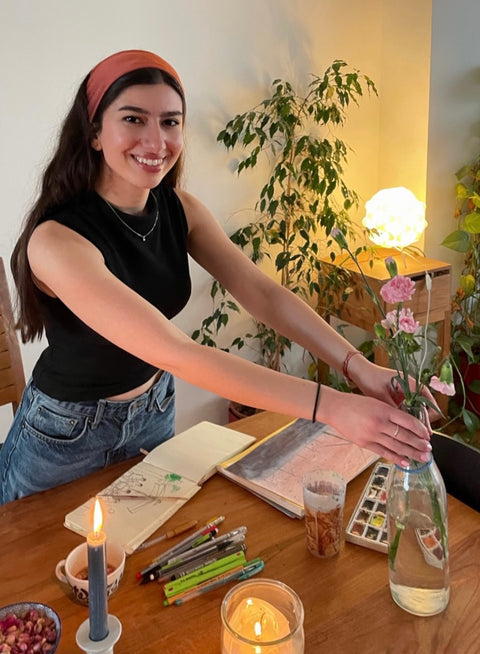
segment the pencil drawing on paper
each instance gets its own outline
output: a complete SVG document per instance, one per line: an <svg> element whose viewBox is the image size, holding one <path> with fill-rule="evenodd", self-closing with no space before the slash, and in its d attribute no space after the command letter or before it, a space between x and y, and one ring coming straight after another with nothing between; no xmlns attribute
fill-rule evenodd
<svg viewBox="0 0 480 654"><path fill-rule="evenodd" d="M214 473L219 462L235 455L256 440L253 437L204 421L153 448L144 458L104 488L97 490L97 496L101 499L105 520L102 528L108 539L119 543L129 555L147 538L201 489L201 484ZM83 535L88 534L92 526L92 512L93 502L91 498L65 515L65 527Z"/></svg>
<svg viewBox="0 0 480 654"><path fill-rule="evenodd" d="M144 466L134 466L102 491L101 497L103 510L108 515L115 515L118 511L132 515L142 511L147 507L160 504L177 496L182 499L185 492L185 485L190 491L191 481L183 478L178 474L162 470L148 465L148 476ZM83 506L85 514L89 514L93 500ZM122 501L129 496L133 496L131 500L127 502ZM137 497L143 495L147 497Z"/></svg>
<svg viewBox="0 0 480 654"><path fill-rule="evenodd" d="M107 513L114 513L116 508L114 505L119 503L126 497L130 495L136 500L124 508L129 512L134 513L143 509L146 505L157 504L163 501L164 496L170 498L178 494L180 497L183 485L181 476L175 473L163 471L164 470L152 468L147 478L144 472L133 467L109 486L105 489L104 493L111 496L112 502L108 502ZM138 495L146 495L145 499L137 498Z"/></svg>
<svg viewBox="0 0 480 654"><path fill-rule="evenodd" d="M320 468L333 470L349 481L372 461L373 454L326 430L326 426L299 419L287 428L253 448L238 460L228 466L228 472L235 477L250 481L253 486L264 488L303 506L301 478L306 472Z"/></svg>

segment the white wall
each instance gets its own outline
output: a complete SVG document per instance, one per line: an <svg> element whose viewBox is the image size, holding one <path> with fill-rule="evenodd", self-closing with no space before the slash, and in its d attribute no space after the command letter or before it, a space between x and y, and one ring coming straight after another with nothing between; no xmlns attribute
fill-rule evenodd
<svg viewBox="0 0 480 654"><path fill-rule="evenodd" d="M384 2L381 61L381 86L382 92L379 135L380 151L378 177L378 188L405 186L421 200L426 201L426 189L430 60L431 12L430 0L418 2Z"/></svg>
<svg viewBox="0 0 480 654"><path fill-rule="evenodd" d="M454 279L458 279L463 257L441 245L442 240L457 227L454 219L456 171L479 156L480 152L480 57L478 45L478 26L480 22L480 3L476 0L462 0L454 2L447 0L433 0L431 76L430 95L427 200L428 214L435 229L426 231L426 247L433 257L453 264Z"/></svg>
<svg viewBox="0 0 480 654"><path fill-rule="evenodd" d="M428 65L430 0L404 0L401 10L393 0L345 0L339 5L338 0L182 0L172 3L165 0L83 0L80 4L59 0L0 0L0 119L3 127L0 160L3 208L0 230L0 255L8 261L24 213L34 197L37 179L54 143L56 131L82 78L99 59L122 48L152 49L175 65L185 85L188 101L186 187L209 206L230 234L239 219L239 210L252 208L262 180L246 175L239 179L229 171L230 157L214 139L229 117L250 107L265 96L271 81L278 76L305 83L310 73L321 73L334 58L341 58L375 79L381 98L364 98L359 109L353 108L344 137L353 149L347 174L348 183L357 190L364 202L382 185L401 183L413 185L421 195L425 169L425 107L428 100ZM178 382L178 431L200 420L226 421L226 400ZM175 321L189 334L209 310L208 277L193 265L194 294L189 305ZM43 343L21 347L28 377ZM0 441L10 422L9 413L0 415ZM392 139L393 130L401 126L400 138ZM413 163L411 148L421 154Z"/></svg>

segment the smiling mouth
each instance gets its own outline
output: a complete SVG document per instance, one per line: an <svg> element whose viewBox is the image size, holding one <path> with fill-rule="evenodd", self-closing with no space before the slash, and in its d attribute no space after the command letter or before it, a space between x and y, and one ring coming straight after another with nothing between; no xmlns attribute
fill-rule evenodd
<svg viewBox="0 0 480 654"><path fill-rule="evenodd" d="M149 166L156 167L162 164L165 160L165 158L157 159L152 159L136 156L134 156L135 160L140 164Z"/></svg>

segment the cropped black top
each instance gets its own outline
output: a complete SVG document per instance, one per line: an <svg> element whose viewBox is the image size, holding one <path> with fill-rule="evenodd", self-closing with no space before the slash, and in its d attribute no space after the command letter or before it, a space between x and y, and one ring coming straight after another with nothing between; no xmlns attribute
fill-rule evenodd
<svg viewBox="0 0 480 654"><path fill-rule="evenodd" d="M146 234L155 225L156 208L150 197L149 207L150 213L141 218L118 211L121 220L97 193L91 192L44 217L43 221L54 220L74 230L98 248L103 255L107 268L119 279L157 308L169 319L181 311L190 297L191 288L186 241L188 228L183 206L174 190L161 184L152 191L158 203L159 219L153 231L144 241L121 222L128 223L137 233ZM125 392L147 381L157 371L154 367L113 344L91 329L65 306L60 300L40 293L45 319L48 346L42 353L33 371L33 382L40 390L59 400L74 401L96 400Z"/></svg>

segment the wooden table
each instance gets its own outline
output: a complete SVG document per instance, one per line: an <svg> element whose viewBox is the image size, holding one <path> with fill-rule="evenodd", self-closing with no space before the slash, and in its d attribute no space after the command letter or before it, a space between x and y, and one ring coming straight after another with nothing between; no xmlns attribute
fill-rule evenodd
<svg viewBox="0 0 480 654"><path fill-rule="evenodd" d="M216 475L158 532L191 518L204 522L217 513L227 516L220 533L244 524L248 527L246 542L248 559L260 556L266 561L262 577L279 579L297 591L305 607L306 654L367 654L371 653L472 654L480 652L480 514L449 496L451 567L451 601L443 615L427 618L415 617L398 608L390 597L386 555L347 542L338 556L328 560L319 560L309 554L305 546L303 521L289 518L226 479ZM62 635L58 654L79 653L75 640L78 627L88 616L88 609L77 604L68 590L55 577L55 564L83 539L62 526L64 515L104 487L133 464L130 460L67 485L1 506L0 606L24 600L46 602L59 613L62 623ZM155 583L139 586L134 574L163 549L160 545L128 557L123 580L109 603L109 612L121 620L123 631L114 654L220 654L220 604L230 584L178 607L163 607L160 586ZM232 428L261 437L286 423L290 418L266 412L231 424ZM368 470L347 486L345 525L370 474Z"/></svg>

